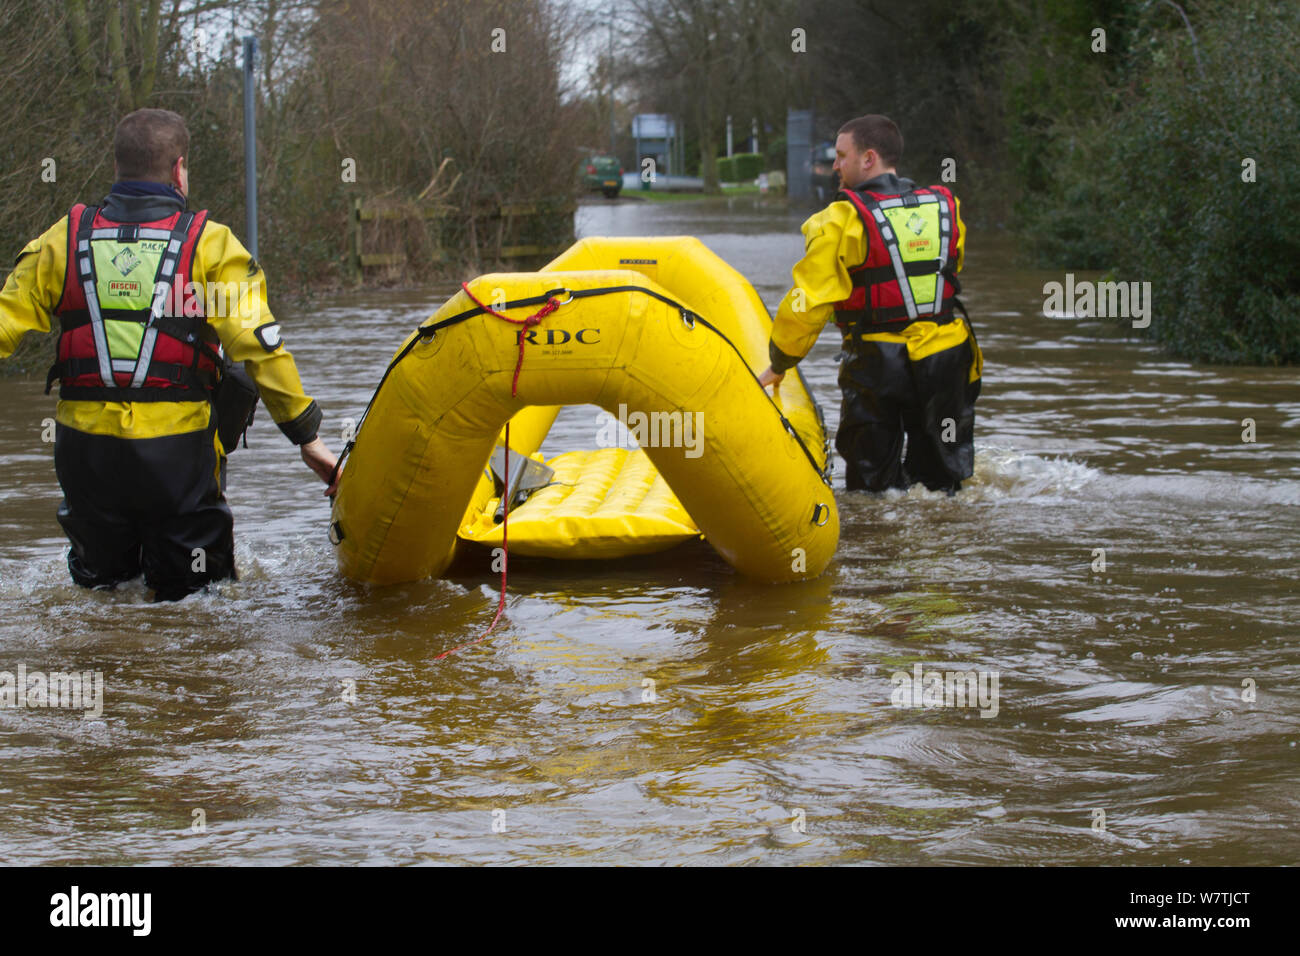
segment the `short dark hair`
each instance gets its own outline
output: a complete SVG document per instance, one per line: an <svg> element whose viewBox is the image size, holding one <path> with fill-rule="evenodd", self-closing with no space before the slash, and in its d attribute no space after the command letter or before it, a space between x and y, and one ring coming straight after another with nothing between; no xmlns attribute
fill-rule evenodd
<svg viewBox="0 0 1300 956"><path fill-rule="evenodd" d="M901 159L903 151L903 138L898 126L886 116L878 114L868 114L848 121L839 129L838 134L850 134L858 150L864 152L869 149L875 149L885 166L896 167Z"/></svg>
<svg viewBox="0 0 1300 956"><path fill-rule="evenodd" d="M114 157L118 177L125 180L146 180L168 182L176 159L189 153L189 134L183 118L177 113L167 110L145 108L129 113L117 125L114 138Z"/></svg>

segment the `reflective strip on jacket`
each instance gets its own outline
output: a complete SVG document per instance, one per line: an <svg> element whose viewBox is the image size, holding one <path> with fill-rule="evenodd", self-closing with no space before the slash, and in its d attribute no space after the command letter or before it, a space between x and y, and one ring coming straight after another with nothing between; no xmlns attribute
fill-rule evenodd
<svg viewBox="0 0 1300 956"><path fill-rule="evenodd" d="M226 307L207 310L205 336L215 346L218 342L232 362L241 362L257 384L264 404L285 435L298 445L314 438L319 427L320 411L313 399L304 393L294 359L280 341L278 324L267 306L263 271L227 226L208 220L194 247L190 276L205 289L237 289L243 293L228 298ZM64 217L22 250L0 293L0 359L12 354L26 332L48 333L64 289L68 260L68 217ZM205 401L150 402L97 400L59 400L55 418L60 424L84 432L128 438L149 438L208 428L212 403Z"/></svg>
<svg viewBox="0 0 1300 956"><path fill-rule="evenodd" d="M849 200L841 198L809 217L802 225L806 252L792 270L793 286L781 302L774 319L771 340L773 348L797 363L810 351L826 323L834 317L835 304L847 300L854 293L853 271L867 264L868 240L861 216ZM906 344L913 361L954 346L972 337L964 321L937 323L930 319L920 318L898 331L869 332L863 339ZM964 264L965 228L960 215L960 199L953 198L953 215L956 235L954 271L960 271ZM970 381L980 378L983 360L976 346ZM875 188L876 180L862 185Z"/></svg>
<svg viewBox="0 0 1300 956"><path fill-rule="evenodd" d="M56 361L47 378L47 392L56 379L61 382L60 398L99 401L205 401L217 377L218 357L203 339L205 297L190 276L194 250L207 218L206 210L194 213L178 209L161 219L126 223L108 219L101 207L74 205L68 217L68 264L63 292L55 311L61 326Z"/></svg>
<svg viewBox="0 0 1300 956"><path fill-rule="evenodd" d="M958 244L962 242L961 230L954 220L955 197L945 187L937 186L892 193L870 190L844 190L840 193L856 207L868 241L866 261L852 270L853 292L835 305L837 324L845 334L902 330L906 324L931 315L936 322L951 317L957 288L955 273Z"/></svg>

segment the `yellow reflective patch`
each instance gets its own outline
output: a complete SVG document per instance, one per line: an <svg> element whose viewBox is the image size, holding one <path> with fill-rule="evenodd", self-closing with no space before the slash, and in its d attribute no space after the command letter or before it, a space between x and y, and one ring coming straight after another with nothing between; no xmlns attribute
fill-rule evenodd
<svg viewBox="0 0 1300 956"><path fill-rule="evenodd" d="M151 306L154 290L154 279L167 243L159 241L145 241L125 243L114 240L96 240L91 242L95 273L97 297L101 308L110 309L143 310Z"/></svg>
<svg viewBox="0 0 1300 956"><path fill-rule="evenodd" d="M129 320L105 320L104 325L110 356L115 359L136 359L139 355L144 332L144 324Z"/></svg>
<svg viewBox="0 0 1300 956"><path fill-rule="evenodd" d="M900 256L904 262L938 258L940 252L939 203L927 203L916 207L898 206L883 211L893 230L899 246ZM914 301L918 306L934 302L936 288L935 278L928 276L915 276L908 279Z"/></svg>
<svg viewBox="0 0 1300 956"><path fill-rule="evenodd" d="M904 261L937 257L939 234L939 205L935 203L926 203L916 207L898 206L883 210L896 236Z"/></svg>
<svg viewBox="0 0 1300 956"><path fill-rule="evenodd" d="M934 301L936 289L936 281L934 276L918 276L909 278L909 284L912 290L913 300L918 306L930 304Z"/></svg>

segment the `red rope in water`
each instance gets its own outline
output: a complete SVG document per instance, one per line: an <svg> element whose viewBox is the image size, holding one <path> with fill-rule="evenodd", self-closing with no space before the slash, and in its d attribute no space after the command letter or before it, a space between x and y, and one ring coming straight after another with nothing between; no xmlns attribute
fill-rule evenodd
<svg viewBox="0 0 1300 956"><path fill-rule="evenodd" d="M508 548L509 482L509 458L510 454L509 425L508 421L505 427L505 463L503 471L502 574L498 606L494 617L488 628L475 640L456 646L436 656L434 660L441 660L463 649L480 643L490 635L499 621L504 610L507 587ZM517 396L517 384L524 357L525 330L540 322L544 317L557 309L561 303L554 297L550 297L545 305L536 313L524 319L513 319L496 311L476 298L466 284L462 282L462 288L468 297L486 313L509 323L525 327L519 334L519 353L512 381L512 397Z"/></svg>

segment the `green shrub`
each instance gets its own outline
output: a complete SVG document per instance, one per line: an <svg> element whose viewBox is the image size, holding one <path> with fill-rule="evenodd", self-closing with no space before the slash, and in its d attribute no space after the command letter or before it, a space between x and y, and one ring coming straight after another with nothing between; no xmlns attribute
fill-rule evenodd
<svg viewBox="0 0 1300 956"><path fill-rule="evenodd" d="M766 158L763 154L753 153L744 153L718 159L718 177L720 182L738 183L750 182L757 178L765 169L766 163Z"/></svg>
<svg viewBox="0 0 1300 956"><path fill-rule="evenodd" d="M750 182L757 178L766 169L766 158L763 154L755 153L741 153L732 157L735 162L735 173L737 182Z"/></svg>
<svg viewBox="0 0 1300 956"><path fill-rule="evenodd" d="M1112 268L1118 280L1152 282L1154 310L1147 334L1177 356L1222 363L1285 364L1300 362L1300 194L1300 154L1295 145L1300 124L1300 73L1292 60L1294 43L1278 39L1300 37L1300 7L1245 0L1229 8L1204 8L1194 20L1196 43L1178 21L1174 29L1142 24L1150 39L1134 56L1133 77L1127 89L1115 93L1108 113L1061 129L1051 188L1040 195L1026 225L1041 260L1073 268Z"/></svg>

